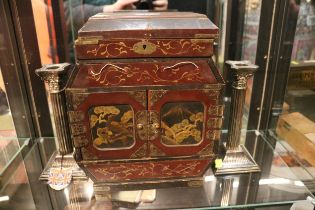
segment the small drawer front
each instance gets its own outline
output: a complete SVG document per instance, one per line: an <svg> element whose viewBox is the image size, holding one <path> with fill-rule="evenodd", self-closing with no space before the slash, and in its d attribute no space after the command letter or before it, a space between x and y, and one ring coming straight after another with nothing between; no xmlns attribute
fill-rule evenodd
<svg viewBox="0 0 315 210"><path fill-rule="evenodd" d="M71 88L75 89L92 88L102 88L107 89L109 88L144 87L158 86L165 90L164 86L172 87L185 86L204 88L209 88L213 86L224 86L224 82L217 69L215 68L211 59L173 59L146 59L144 60L140 59L136 61L117 59L114 61L109 61L94 63L83 62L76 65L77 73L71 83ZM77 98L77 102L81 100L81 98Z"/></svg>
<svg viewBox="0 0 315 210"><path fill-rule="evenodd" d="M81 111L68 111L68 114L69 122L72 123L82 122L83 121L85 116L84 116L85 114Z"/></svg>
<svg viewBox="0 0 315 210"><path fill-rule="evenodd" d="M78 124L72 124L70 125L70 129L72 136L75 136L86 133L88 130L87 126L85 124L81 123L76 123Z"/></svg>
<svg viewBox="0 0 315 210"><path fill-rule="evenodd" d="M88 43L77 41L75 46L76 54L77 58L82 60L85 59L116 58L138 58L161 57L211 57L213 54L213 39L152 39L148 40L130 39L119 40L96 40Z"/></svg>

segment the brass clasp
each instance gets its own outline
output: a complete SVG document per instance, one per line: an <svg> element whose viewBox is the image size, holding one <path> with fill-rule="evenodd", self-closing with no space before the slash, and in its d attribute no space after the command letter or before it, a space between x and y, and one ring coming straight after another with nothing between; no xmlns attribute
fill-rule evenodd
<svg viewBox="0 0 315 210"><path fill-rule="evenodd" d="M141 111L136 113L136 128L137 134L140 139L145 141L149 140L153 140L159 137L161 128L160 124L160 120L159 113L155 111Z"/></svg>

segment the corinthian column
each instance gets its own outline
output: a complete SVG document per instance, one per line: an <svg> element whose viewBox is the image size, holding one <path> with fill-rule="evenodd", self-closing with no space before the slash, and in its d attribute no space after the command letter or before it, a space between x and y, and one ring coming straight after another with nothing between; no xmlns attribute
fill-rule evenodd
<svg viewBox="0 0 315 210"><path fill-rule="evenodd" d="M53 154L47 164L44 170L39 178L42 181L48 181L49 186L53 188L58 190L63 189L68 186L71 180L75 181L84 180L88 180L83 170L78 166L73 157L73 147L70 130L68 122L65 89L67 85L68 77L72 69L71 65L67 63L63 63L61 64L55 64L43 66L42 68L35 71L38 76L47 84L47 91L50 97L52 110L54 119L54 123L56 131L56 135L58 151ZM67 177L67 183L65 180L62 185L54 180L58 180L60 176L63 177Z"/></svg>
<svg viewBox="0 0 315 210"><path fill-rule="evenodd" d="M227 144L226 146L228 150L237 150L239 146L240 142L240 138L242 125L243 110L245 101L245 95L247 87L247 82L249 78L253 76L253 73L257 70L258 66L251 64L247 61L226 61L226 63L229 67L230 72L232 75L232 90L231 101L230 118L228 127L228 131Z"/></svg>
<svg viewBox="0 0 315 210"><path fill-rule="evenodd" d="M52 109L54 118L54 123L56 131L57 141L59 153L61 155L65 155L73 152L73 148L69 126L67 116L65 92L66 83L68 79L68 75L70 68L71 70L71 65L67 63L61 64L55 64L43 66L41 69L36 69L36 74L41 77L41 79L47 83L47 90L50 96Z"/></svg>
<svg viewBox="0 0 315 210"><path fill-rule="evenodd" d="M226 61L227 65L232 77L232 87L231 104L226 145L226 154L222 163L222 167L217 168L216 174L220 174L243 173L259 171L259 167L258 166L244 146L240 144L240 140L242 124L243 111L245 100L245 95L247 87L247 82L249 78L253 76L253 73L257 70L258 66L252 64L248 61Z"/></svg>

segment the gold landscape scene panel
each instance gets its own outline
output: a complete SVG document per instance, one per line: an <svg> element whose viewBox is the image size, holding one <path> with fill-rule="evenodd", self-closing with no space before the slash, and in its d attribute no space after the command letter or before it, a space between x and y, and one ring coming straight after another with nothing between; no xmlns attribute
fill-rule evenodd
<svg viewBox="0 0 315 210"><path fill-rule="evenodd" d="M161 137L162 137L161 142L166 145L187 145L198 144L202 141L202 137L204 121L204 107L202 103L198 102L176 102L174 103L167 103L162 107L161 112L161 126L164 131Z"/></svg>
<svg viewBox="0 0 315 210"><path fill-rule="evenodd" d="M134 116L133 111L130 105L116 105L114 106L96 106L89 109L89 118L93 143L94 147L101 150L108 149L120 148L124 148L132 146L134 142L133 133L133 120Z"/></svg>

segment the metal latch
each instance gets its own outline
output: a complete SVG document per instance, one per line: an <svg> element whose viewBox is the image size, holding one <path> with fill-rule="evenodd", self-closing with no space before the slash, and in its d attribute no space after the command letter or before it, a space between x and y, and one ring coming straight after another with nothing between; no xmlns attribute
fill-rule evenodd
<svg viewBox="0 0 315 210"><path fill-rule="evenodd" d="M143 110L145 111L140 111L136 113L136 130L137 135L141 140L145 141L149 140L153 140L159 137L160 133L160 120L159 113L156 111L151 111Z"/></svg>

